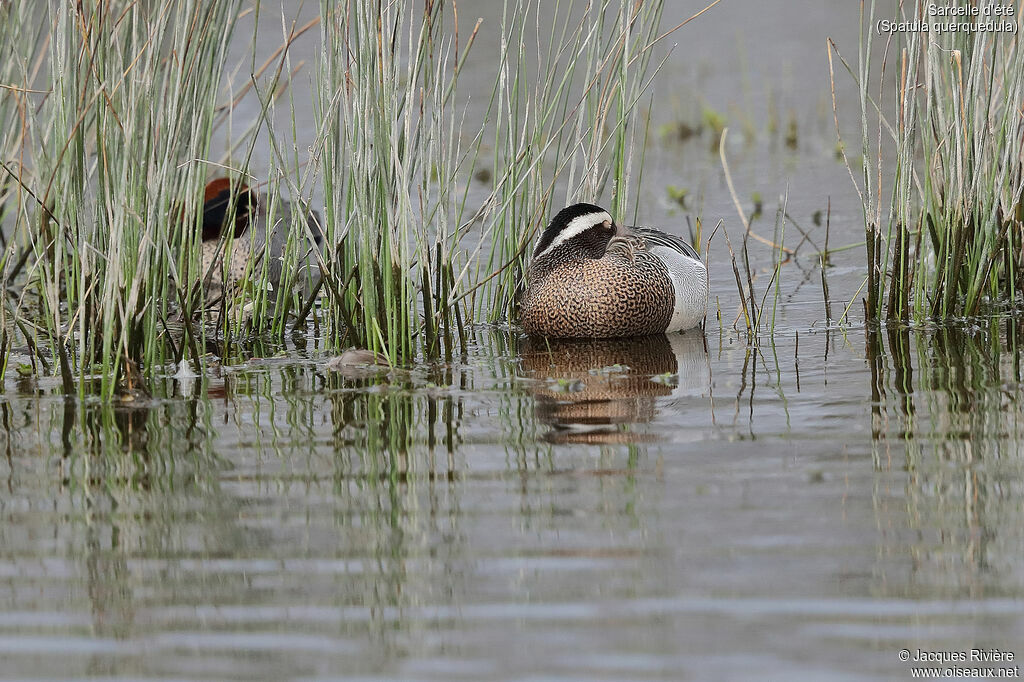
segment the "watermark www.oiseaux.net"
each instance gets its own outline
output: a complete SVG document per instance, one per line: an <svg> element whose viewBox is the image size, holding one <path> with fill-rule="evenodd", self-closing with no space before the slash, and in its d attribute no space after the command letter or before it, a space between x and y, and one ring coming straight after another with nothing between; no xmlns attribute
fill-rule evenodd
<svg viewBox="0 0 1024 682"><path fill-rule="evenodd" d="M898 660L912 664L909 671L911 678L922 679L962 679L966 678L981 679L1008 679L1021 677L1020 666L1014 663L1016 657L1014 652L995 648L975 648L964 650L926 650L918 648L914 650L902 649L898 652Z"/></svg>
<svg viewBox="0 0 1024 682"><path fill-rule="evenodd" d="M879 19L875 23L876 34L911 33L915 32L934 33L967 33L982 32L1016 34L1019 28L1015 5L1009 0L1006 5L999 2L983 3L976 5L948 5L936 3L928 3L925 7L923 16L910 20Z"/></svg>

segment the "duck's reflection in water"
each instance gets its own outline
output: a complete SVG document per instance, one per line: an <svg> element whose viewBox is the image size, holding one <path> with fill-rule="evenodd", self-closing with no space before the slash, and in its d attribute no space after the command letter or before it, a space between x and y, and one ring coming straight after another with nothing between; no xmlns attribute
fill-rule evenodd
<svg viewBox="0 0 1024 682"><path fill-rule="evenodd" d="M549 442L602 444L648 442L656 439L656 435L634 431L628 425L650 422L657 415L658 399L700 395L710 390L710 372L703 334L696 330L685 334L660 335L623 339L560 340L528 337L522 346L522 366L525 377L532 379L531 389L535 396L537 417L542 422L555 427L544 436Z"/></svg>

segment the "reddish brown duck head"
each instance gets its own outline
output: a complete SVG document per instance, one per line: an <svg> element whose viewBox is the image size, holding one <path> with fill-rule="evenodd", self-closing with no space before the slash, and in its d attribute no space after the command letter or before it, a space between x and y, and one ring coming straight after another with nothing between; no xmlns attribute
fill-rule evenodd
<svg viewBox="0 0 1024 682"><path fill-rule="evenodd" d="M238 183L233 189L229 178L217 178L205 186L202 219L202 242L219 240L232 212L234 229L232 237L237 238L244 234L256 213L259 203L259 196L244 183Z"/></svg>
<svg viewBox="0 0 1024 682"><path fill-rule="evenodd" d="M242 182L233 182L227 178L217 178L206 184L201 221L202 253L202 270L207 297L218 297L223 291L225 282L230 288L248 275L256 279L256 273L262 273L265 264L266 281L276 288L281 281L283 264L289 243L308 244L305 256L299 251L299 268L309 274L308 262L313 251L323 243L323 234L319 213L305 209L305 218L308 229L303 228L300 234L294 234L292 210L300 210L296 204L283 200L277 201L272 210L272 223L268 221L269 200Z"/></svg>

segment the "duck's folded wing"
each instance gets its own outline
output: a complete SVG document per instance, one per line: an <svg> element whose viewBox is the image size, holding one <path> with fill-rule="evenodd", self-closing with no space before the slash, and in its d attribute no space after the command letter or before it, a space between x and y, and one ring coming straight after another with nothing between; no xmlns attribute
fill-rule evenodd
<svg viewBox="0 0 1024 682"><path fill-rule="evenodd" d="M615 254L633 259L637 251L646 250L647 244L636 235L614 236L609 242L607 246L606 254L609 255Z"/></svg>
<svg viewBox="0 0 1024 682"><path fill-rule="evenodd" d="M638 226L630 226L628 229L645 241L648 249L655 246L661 246L672 249L698 261L702 260L700 256L691 244L679 237L650 227Z"/></svg>

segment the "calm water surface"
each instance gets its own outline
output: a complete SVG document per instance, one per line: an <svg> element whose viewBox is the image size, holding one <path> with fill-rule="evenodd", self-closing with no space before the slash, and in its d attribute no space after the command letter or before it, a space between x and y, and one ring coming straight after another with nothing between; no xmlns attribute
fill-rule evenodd
<svg viewBox="0 0 1024 682"><path fill-rule="evenodd" d="M1019 403L1022 327L1013 317L978 320L948 328L866 331L856 292L863 278L863 249L837 252L827 272L834 321L826 322L816 248L806 243L783 269L775 329L753 346L734 329L738 300L724 242L711 247L713 307L705 332L612 343L537 344L510 326L477 326L467 352L447 363L381 373L327 371L328 351L309 333L213 365L207 377L162 380L144 397L111 405L63 400L57 379L7 379L0 411L0 678L331 679L910 679L899 649L954 650L994 646L1024 656L1024 410ZM819 246L825 229L812 218L831 199L831 245L851 245L862 239L861 215L845 168L835 160L823 36L856 37L856 14L803 2L760 17L751 3L726 3L696 31L683 35L664 74L665 103L654 110L652 128L683 116L698 96L720 111L750 111L758 132L751 141L734 132L729 152L745 205L757 191L766 205L754 228L770 236L778 197ZM716 155L703 138L652 143L641 196L645 221L665 226L686 225L665 193L669 184L702 193L705 220L725 217L735 239L739 229ZM791 149L763 123L773 109L798 121L801 142ZM754 252L760 292L769 278L770 252ZM835 323L852 298L850 317Z"/></svg>
<svg viewBox="0 0 1024 682"><path fill-rule="evenodd" d="M985 329L881 336L856 331L800 334L758 351L717 332L636 341L539 348L507 329L480 328L471 352L453 364L365 377L326 372L318 351L294 349L285 359L246 360L190 385L167 379L164 399L136 400L115 408L64 402L53 387L19 385L0 406L6 435L0 532L0 653L5 677L330 678L494 679L511 677L718 679L770 676L775 679L902 678L898 649L1018 648L1022 639L1022 474L1018 331L995 323Z"/></svg>

